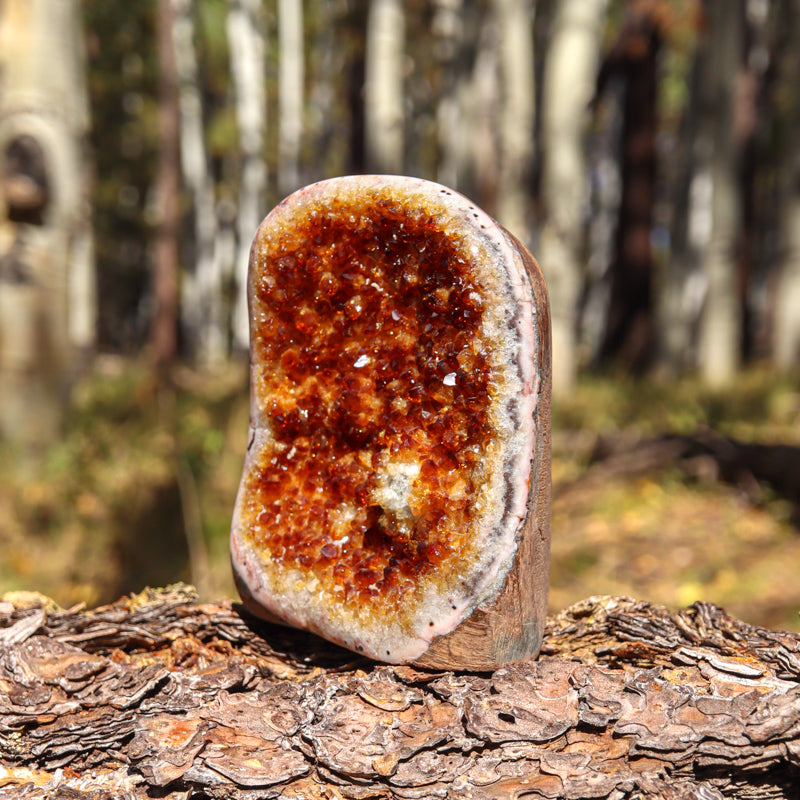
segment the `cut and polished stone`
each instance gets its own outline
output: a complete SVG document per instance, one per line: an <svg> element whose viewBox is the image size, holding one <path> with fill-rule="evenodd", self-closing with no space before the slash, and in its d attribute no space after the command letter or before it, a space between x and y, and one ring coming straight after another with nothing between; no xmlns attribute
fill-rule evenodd
<svg viewBox="0 0 800 800"><path fill-rule="evenodd" d="M251 339L251 434L232 527L233 574L249 607L261 615L313 631L350 649L384 661L444 664L460 659L473 668L528 656L539 650L547 589L549 548L549 322L544 284L537 265L521 244L467 199L436 183L393 176L355 176L316 183L287 198L262 222L252 247L249 280Z"/></svg>

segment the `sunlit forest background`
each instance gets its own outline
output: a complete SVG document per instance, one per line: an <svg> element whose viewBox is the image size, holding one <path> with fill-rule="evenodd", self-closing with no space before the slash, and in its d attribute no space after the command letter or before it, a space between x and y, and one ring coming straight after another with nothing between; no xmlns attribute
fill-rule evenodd
<svg viewBox="0 0 800 800"><path fill-rule="evenodd" d="M709 600L754 623L800 629L800 0L65 0L0 0L0 592L35 589L66 605L103 603L144 586L191 580L205 598L233 595L226 540L246 442L248 414L246 269L249 246L260 219L283 197L306 183L340 174L372 172L414 174L452 186L479 204L530 246L548 281L553 319L554 405L553 611L592 594L625 594L674 606Z"/></svg>

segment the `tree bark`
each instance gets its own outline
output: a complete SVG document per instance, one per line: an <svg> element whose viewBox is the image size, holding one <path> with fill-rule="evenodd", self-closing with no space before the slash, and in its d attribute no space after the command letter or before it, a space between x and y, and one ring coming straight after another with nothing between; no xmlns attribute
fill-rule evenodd
<svg viewBox="0 0 800 800"><path fill-rule="evenodd" d="M283 197L300 187L299 166L299 158L302 129L302 119L304 87L303 9L301 0L278 0L280 52L279 79L279 153L278 178L279 190Z"/></svg>
<svg viewBox="0 0 800 800"><path fill-rule="evenodd" d="M404 121L403 60L405 40L403 7L399 0L371 0L367 25L365 96L365 121L367 168L371 171L384 174L402 174L404 159Z"/></svg>
<svg viewBox="0 0 800 800"><path fill-rule="evenodd" d="M343 20L344 39L343 48L346 54L346 94L349 123L347 157L347 173L352 174L362 174L367 170L365 97L367 30L368 0L354 0L347 4Z"/></svg>
<svg viewBox="0 0 800 800"><path fill-rule="evenodd" d="M533 30L534 9L530 0L493 0L498 23L499 69L501 103L499 126L500 159L497 215L499 222L524 243L530 245L531 206L532 190L531 186L534 151L535 90L534 83Z"/></svg>
<svg viewBox="0 0 800 800"><path fill-rule="evenodd" d="M740 359L741 315L736 276L736 249L742 208L738 182L738 156L735 138L733 112L735 101L736 79L741 63L743 40L744 8L741 2L730 3L723 0L709 0L709 26L710 40L707 111L709 124L713 132L713 152L711 158L711 175L712 187L710 240L703 257L702 270L706 285L705 303L701 319L698 354L700 372L705 382L711 386L723 386L731 382L738 368Z"/></svg>
<svg viewBox="0 0 800 800"><path fill-rule="evenodd" d="M261 0L229 0L227 28L241 155L241 172L238 210L236 219L237 233L237 249L234 274L235 295L232 313L232 330L234 346L245 352L249 346L249 329L246 290L250 247L257 228L267 210L264 206L267 179L263 156L263 150L266 126L265 48Z"/></svg>
<svg viewBox="0 0 800 800"><path fill-rule="evenodd" d="M701 124L705 102L704 79L707 71L708 47L704 37L698 34L687 84L688 98L682 114L676 151L676 174L671 193L672 216L670 259L661 265L658 278L660 286L658 301L659 365L670 375L680 374L696 364L696 342L691 333L701 310L699 292L691 290L698 285L699 256L707 245L710 231L708 201L704 195L710 186L708 163L711 146Z"/></svg>
<svg viewBox="0 0 800 800"><path fill-rule="evenodd" d="M584 243L584 227L587 204L586 157L584 140L589 104L593 94L603 27L608 0L562 0L557 6L544 77L542 121L543 152L542 193L545 212L541 235L540 258L547 272L553 327L554 394L563 395L573 387L577 374L577 348L576 344L578 301L582 283L582 254Z"/></svg>
<svg viewBox="0 0 800 800"><path fill-rule="evenodd" d="M472 132L472 158L474 173L475 194L478 203L493 216L497 216L499 183L498 176L499 148L497 122L500 112L498 33L496 20L492 14L485 14L479 31L474 62L472 67L469 115Z"/></svg>
<svg viewBox="0 0 800 800"><path fill-rule="evenodd" d="M59 795L80 799L206 796L212 798L338 797L353 798L647 798L715 800L726 797L792 798L800 779L800 635L765 630L734 620L717 607L700 603L673 615L663 608L622 598L594 597L551 617L540 661L507 665L489 674L434 672L375 664L302 633L256 621L230 602L198 605L189 586L145 592L92 611L58 609L44 597L19 592L0 602L0 785L9 800Z"/></svg>
<svg viewBox="0 0 800 800"><path fill-rule="evenodd" d="M654 263L650 241L655 197L658 70L658 57L661 44L661 36L655 3L648 0L629 0L624 24L617 41L602 65L598 82L600 90L612 75L619 75L625 81L623 125L621 147L621 195L610 290L607 326L600 357L639 372L649 365L653 353L654 323L652 284Z"/></svg>
<svg viewBox="0 0 800 800"><path fill-rule="evenodd" d="M160 135L158 169L156 182L157 218L153 251L153 280L155 303L155 313L152 324L151 337L154 359L159 369L167 369L175 362L178 351L179 287L180 257L178 235L180 208L179 196L180 190L178 79L173 39L175 18L171 0L158 0L159 118Z"/></svg>
<svg viewBox="0 0 800 800"><path fill-rule="evenodd" d="M228 332L223 307L223 270L217 247L218 226L215 210L215 190L204 139L203 99L199 79L195 44L194 3L190 0L172 0L175 16L174 45L179 86L180 133L180 155L184 181L192 196L194 216L194 254L183 275L181 286L181 306L184 330L194 355L205 365L218 363L226 356Z"/></svg>
<svg viewBox="0 0 800 800"><path fill-rule="evenodd" d="M780 231L782 242L778 283L775 302L774 348L774 361L777 367L784 371L797 368L800 363L800 102L798 98L796 88L800 79L800 44L795 36L791 36L787 44L788 51L784 58L782 79L790 102L787 144L782 148L783 164L780 173L783 179L781 188L782 212L780 223ZM788 16L789 30L795 30L800 23L800 0L792 0L788 7L791 11Z"/></svg>
<svg viewBox="0 0 800 800"><path fill-rule="evenodd" d="M75 351L91 351L95 332L95 280L89 212L86 138L89 122L84 59L77 4L68 0L54 4L43 0L7 0L0 5L0 436L27 446L51 441L58 433Z"/></svg>
<svg viewBox="0 0 800 800"><path fill-rule="evenodd" d="M463 129L467 123L461 110L460 91L463 87L460 53L463 48L464 9L462 0L435 0L432 31L436 39L440 73L440 88L437 99L436 116L439 156L437 166L437 179L440 183L458 189L462 178L466 136Z"/></svg>

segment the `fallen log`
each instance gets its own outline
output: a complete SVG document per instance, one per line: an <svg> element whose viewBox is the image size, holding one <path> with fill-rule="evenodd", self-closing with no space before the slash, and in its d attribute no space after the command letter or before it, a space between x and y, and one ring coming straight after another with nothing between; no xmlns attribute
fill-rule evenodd
<svg viewBox="0 0 800 800"><path fill-rule="evenodd" d="M794 445L747 443L723 436L708 428L702 428L690 435L666 434L650 438L619 436L597 438L594 442L587 470L578 479L555 488L555 497L561 500L578 487L597 486L615 478L630 478L675 466L683 470L688 476L711 482L721 481L737 488L748 502L756 506L764 502L766 486L793 505L792 522L800 528L800 447Z"/></svg>
<svg viewBox="0 0 800 800"><path fill-rule="evenodd" d="M800 792L800 635L760 629L729 617L718 607L699 603L677 613L629 598L593 597L549 619L540 660L504 666L491 673L436 672L376 664L304 633L260 622L231 602L199 604L191 587L180 585L143 593L94 610L62 609L40 597L16 596L0 604L0 797L5 798L238 798L583 798L797 798Z"/></svg>

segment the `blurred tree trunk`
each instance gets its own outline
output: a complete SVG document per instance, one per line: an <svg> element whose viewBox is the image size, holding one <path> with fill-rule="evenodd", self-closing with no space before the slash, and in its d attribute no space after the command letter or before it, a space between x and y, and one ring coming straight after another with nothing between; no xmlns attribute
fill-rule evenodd
<svg viewBox="0 0 800 800"><path fill-rule="evenodd" d="M708 49L705 37L697 36L688 83L688 96L678 133L677 172L672 199L671 253L659 276L660 290L658 301L659 361L669 374L676 375L696 362L692 330L699 314L700 299L696 290L697 284L696 277L700 254L708 243L710 230L708 202L702 196L711 184L708 164L711 148L710 136L706 136L700 123L705 102L704 81L707 70Z"/></svg>
<svg viewBox="0 0 800 800"><path fill-rule="evenodd" d="M247 275L250 247L258 225L265 214L266 172L263 155L266 126L265 49L262 14L263 10L260 0L229 0L227 28L242 163L237 221L237 251L234 280L235 294L232 317L233 342L238 349L247 350L249 343L249 328L247 306Z"/></svg>
<svg viewBox="0 0 800 800"><path fill-rule="evenodd" d="M403 7L399 0L371 0L367 24L365 92L365 125L367 169L379 173L402 173L404 160L404 66L405 24Z"/></svg>
<svg viewBox="0 0 800 800"><path fill-rule="evenodd" d="M153 253L155 311L151 331L153 356L159 369L166 369L176 360L178 349L179 280L179 242L178 235L180 208L179 196L180 186L178 85L177 68L173 40L175 18L172 0L158 0L158 7L159 117L160 140L156 192L158 216Z"/></svg>
<svg viewBox="0 0 800 800"><path fill-rule="evenodd" d="M535 78L533 51L533 22L534 10L532 0L493 0L498 22L500 100L499 139L500 155L497 215L500 223L526 243L530 243L531 203L531 184L534 152Z"/></svg>
<svg viewBox="0 0 800 800"><path fill-rule="evenodd" d="M204 135L203 103L194 41L195 35L193 0L172 0L175 12L174 41L179 88L180 130L180 153L184 180L192 196L194 216L194 257L188 260L181 286L181 304L184 330L194 353L200 362L207 365L221 361L226 354L227 332L223 310L223 285L221 260L218 256L216 244L218 229L215 208L215 193L213 177L210 173Z"/></svg>
<svg viewBox="0 0 800 800"><path fill-rule="evenodd" d="M308 71L304 81L307 86L308 97L306 105L307 122L305 135L308 141L309 156L299 176L300 183L307 183L310 175L327 176L333 148L342 137L337 135L345 126L341 117L336 114L341 110L346 113L348 84L347 71L351 52L348 48L349 34L345 15L331 3L318 8L314 17L309 17L308 54ZM344 158L340 156L338 171L348 168L343 164Z"/></svg>
<svg viewBox="0 0 800 800"><path fill-rule="evenodd" d="M85 162L88 119L84 56L77 4L68 0L55 4L40 0L6 0L0 4L0 435L25 444L45 443L57 434L67 395L67 380L75 346L85 351L93 347L95 328L95 282L88 204L88 170Z"/></svg>
<svg viewBox="0 0 800 800"><path fill-rule="evenodd" d="M436 113L439 154L436 180L455 189L460 187L463 176L463 158L466 121L461 110L460 96L462 85L459 54L463 46L463 0L434 0L433 33L436 41L440 73L440 83Z"/></svg>
<svg viewBox="0 0 800 800"><path fill-rule="evenodd" d="M800 84L800 40L796 33L800 24L800 0L790 0L787 30L795 33L787 37L787 51L784 57L782 81L786 96L789 100L787 131L781 153L783 161L779 173L782 182L781 191L781 243L778 284L776 298L774 328L774 362L780 370L790 370L800 365L800 96L797 89Z"/></svg>
<svg viewBox="0 0 800 800"><path fill-rule="evenodd" d="M770 89L776 69L775 63L779 57L770 20L770 4L766 2L755 3L746 0L742 12L742 49L735 87L734 124L734 145L738 160L739 192L741 207L741 221L738 241L737 284L740 321L739 356L748 362L768 352L770 344L765 321L767 314L760 296L766 270L764 254L770 250L769 242L774 241L776 229L775 214L769 207L775 196L775 184L769 168L776 163L771 152L774 148L766 142L764 132L768 130L775 111L770 105ZM774 11L780 11L781 3Z"/></svg>
<svg viewBox="0 0 800 800"><path fill-rule="evenodd" d="M70 85L68 102L75 110L76 119L79 123L75 144L77 148L76 159L80 173L76 178L78 195L76 207L72 211L74 222L71 247L69 251L69 305L68 312L70 344L78 361L84 366L94 352L97 341L97 319L98 315L97 280L90 191L92 183L87 151L90 114L86 61L83 31L79 15L73 11L65 37L71 43L75 54L73 70L68 70Z"/></svg>
<svg viewBox="0 0 800 800"><path fill-rule="evenodd" d="M614 257L611 267L611 284L606 332L600 354L602 359L615 362L634 371L641 371L651 360L654 332L652 281L654 264L650 241L655 197L658 74L658 58L661 45L657 4L656 0L629 0L622 29L616 42L602 65L598 82L599 93L611 76L620 76L625 84L623 126L621 148L621 196Z"/></svg>
<svg viewBox="0 0 800 800"><path fill-rule="evenodd" d="M732 381L739 364L741 319L736 269L736 247L741 219L741 202L738 179L739 162L733 119L736 91L736 81L740 66L743 43L744 3L740 0L708 0L708 27L710 38L707 114L713 133L713 151L711 157L712 198L711 203L711 238L702 259L702 269L706 285L706 294L701 322L698 353L701 376L710 386L722 386Z"/></svg>
<svg viewBox="0 0 800 800"><path fill-rule="evenodd" d="M497 169L499 158L497 121L500 111L498 49L497 40L498 34L496 20L489 15L480 28L474 65L472 70L469 114L473 133L472 140L472 153L476 199L492 216L497 216L499 182Z"/></svg>
<svg viewBox="0 0 800 800"><path fill-rule="evenodd" d="M366 126L365 99L366 61L368 0L353 0L347 7L344 22L345 35L344 46L347 54L346 77L346 89L349 118L349 129L347 163L347 169L350 174L361 174L367 170L366 145Z"/></svg>
<svg viewBox="0 0 800 800"><path fill-rule="evenodd" d="M303 13L302 0L279 0L278 7L279 36L280 40L279 107L279 144L278 185L282 196L287 195L299 187L299 156L302 131L302 118L304 91Z"/></svg>
<svg viewBox="0 0 800 800"><path fill-rule="evenodd" d="M584 138L589 104L593 94L603 28L608 0L561 0L556 8L544 77L542 109L542 198L545 209L539 254L547 276L552 318L553 354L553 392L564 395L574 384L577 372L576 344L578 299L581 288L584 223L588 189Z"/></svg>

